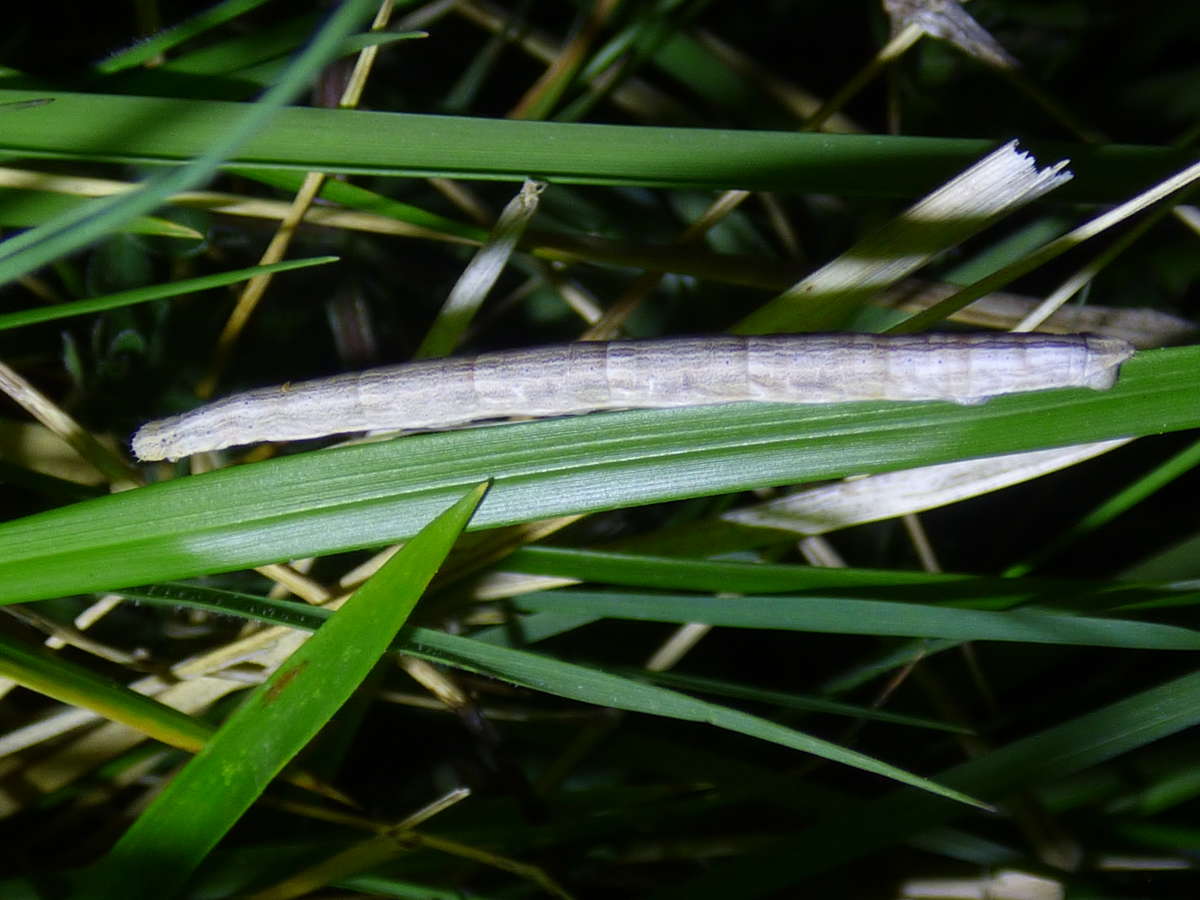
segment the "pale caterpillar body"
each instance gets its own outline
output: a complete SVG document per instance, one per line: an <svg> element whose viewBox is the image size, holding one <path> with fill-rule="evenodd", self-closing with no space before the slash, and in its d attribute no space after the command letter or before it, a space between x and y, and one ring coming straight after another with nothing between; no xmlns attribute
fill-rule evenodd
<svg viewBox="0 0 1200 900"><path fill-rule="evenodd" d="M1104 390L1114 385L1120 364L1135 352L1125 340L1101 336L1028 334L883 336L860 334L811 335L727 336L575 343L414 362L237 394L182 414L147 423L133 436L133 452L142 460L176 459L193 453L262 441L298 440L368 430L413 429L433 430L504 417L549 417L615 409L672 407L749 401L812 404L871 400L904 401L942 400L973 405L998 395L1070 387Z"/></svg>

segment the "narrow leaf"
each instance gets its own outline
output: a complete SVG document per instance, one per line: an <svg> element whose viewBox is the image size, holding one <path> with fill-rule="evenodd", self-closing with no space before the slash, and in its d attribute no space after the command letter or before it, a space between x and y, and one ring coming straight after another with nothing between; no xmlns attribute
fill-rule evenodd
<svg viewBox="0 0 1200 900"><path fill-rule="evenodd" d="M487 487L481 483L421 530L308 641L234 712L199 754L193 758L127 831L108 855L85 875L87 896L157 897L171 895L291 759L300 751L348 698L390 644L478 504Z"/></svg>

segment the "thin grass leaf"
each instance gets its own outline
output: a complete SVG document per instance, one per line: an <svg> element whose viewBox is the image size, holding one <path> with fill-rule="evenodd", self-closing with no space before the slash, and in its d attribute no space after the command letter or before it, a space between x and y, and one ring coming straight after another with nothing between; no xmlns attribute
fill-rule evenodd
<svg viewBox="0 0 1200 900"><path fill-rule="evenodd" d="M99 675L77 664L47 651L33 649L24 643L0 633L0 674L23 686L63 702L91 710L110 720L123 723L169 745L194 752L200 748L211 734L211 726Z"/></svg>
<svg viewBox="0 0 1200 900"><path fill-rule="evenodd" d="M16 228L26 228L42 224L53 218L75 210L87 201L80 198L51 194L39 191L7 189L0 190L0 224ZM189 227L160 217L148 216L136 216L120 227L120 233L148 235L195 241L202 240L203 234Z"/></svg>
<svg viewBox="0 0 1200 900"><path fill-rule="evenodd" d="M815 755L947 796L940 785L855 751L742 712L628 678L520 650L501 647L424 628L408 628L401 635L393 648L405 653L580 702L696 722L702 722ZM222 608L226 612L243 612L272 623L315 629L330 611L294 604L277 619L275 609L252 598L176 584L165 591L157 586L124 591L125 596L157 603L190 603L193 595L204 608ZM953 795L960 802L979 805L965 794Z"/></svg>
<svg viewBox="0 0 1200 900"><path fill-rule="evenodd" d="M1161 624L1056 614L1026 609L999 612L953 608L915 603L897 603L846 598L766 596L729 597L557 590L525 595L514 599L517 609L644 621L683 623L693 622L726 627L773 629L829 633L952 639L974 641L1002 641L1165 650L1200 650L1200 632Z"/></svg>
<svg viewBox="0 0 1200 900"><path fill-rule="evenodd" d="M1131 583L1120 586L1101 580L996 577L883 569L828 568L812 566L723 561L563 547L529 546L510 554L500 565L504 571L561 577L575 581L664 590L710 591L717 584L723 592L753 594L815 591L845 597L901 601L937 597L940 603L985 608L1007 607L1031 600L1050 607L1056 602L1078 604L1086 599L1104 597L1105 608L1114 608L1139 599L1179 595L1178 591Z"/></svg>
<svg viewBox="0 0 1200 900"><path fill-rule="evenodd" d="M543 657L532 653L493 646L426 629L413 630L405 652L428 655L447 664L578 701L616 707L624 710L704 723L788 747L950 797L940 785L866 755L746 713L586 667ZM967 794L955 793L952 799L971 805L981 805Z"/></svg>
<svg viewBox="0 0 1200 900"><path fill-rule="evenodd" d="M464 270L442 306L414 355L417 359L450 355L457 347L475 315L507 264L518 242L538 208L538 198L545 187L544 183L526 180L518 193L504 208L486 242L480 246Z"/></svg>
<svg viewBox="0 0 1200 900"><path fill-rule="evenodd" d="M930 719L829 700L825 698L771 690L724 680L679 673L650 671L636 672L630 671L629 675L677 689L722 697L731 697L803 712L840 716L954 733L971 733L971 729Z"/></svg>
<svg viewBox="0 0 1200 900"><path fill-rule="evenodd" d="M0 314L0 331L80 315L128 306L163 298L183 295L233 284L267 272L279 272L336 262L338 257L327 256L281 262L266 266L257 266L120 292L101 297L95 297L54 306Z"/></svg>
<svg viewBox="0 0 1200 900"><path fill-rule="evenodd" d="M94 70L100 74L110 74L141 65L179 45L221 25L247 13L264 4L268 0L224 0L201 13L175 26L139 42L129 49L115 53L97 65Z"/></svg>
<svg viewBox="0 0 1200 900"><path fill-rule="evenodd" d="M321 198L348 208L376 214L455 237L468 242L481 243L487 239L487 229L457 221L393 199L384 195L345 181L331 179L325 181L319 194ZM275 169L233 169L232 173L293 193L299 190L306 178L303 174L289 170Z"/></svg>
<svg viewBox="0 0 1200 900"><path fill-rule="evenodd" d="M270 22L263 28L238 32L231 29L212 35L208 41L195 43L164 60L160 65L144 66L141 70L118 79L108 78L101 83L106 90L115 84L120 88L109 92L131 94L172 94L173 75L217 75L232 76L248 68L269 61L285 58L301 48L321 20L311 11L302 11Z"/></svg>

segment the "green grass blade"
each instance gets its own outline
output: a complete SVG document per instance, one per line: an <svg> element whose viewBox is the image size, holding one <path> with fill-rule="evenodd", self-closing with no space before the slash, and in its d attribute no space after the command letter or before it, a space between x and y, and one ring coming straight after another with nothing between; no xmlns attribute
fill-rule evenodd
<svg viewBox="0 0 1200 900"><path fill-rule="evenodd" d="M26 228L42 224L53 218L73 211L90 201L84 198L35 190L4 188L0 190L0 222L3 226ZM158 217L148 216L135 216L120 227L121 232L165 237L195 241L201 240L204 236L190 227Z"/></svg>
<svg viewBox="0 0 1200 900"><path fill-rule="evenodd" d="M263 5L268 0L224 0L194 17L139 42L131 48L114 54L96 66L95 71L101 74L110 74L141 65L179 45Z"/></svg>
<svg viewBox="0 0 1200 900"><path fill-rule="evenodd" d="M296 11L289 17L279 17L263 28L232 35L222 35L212 43L205 43L171 56L160 65L146 68L116 80L120 89L111 92L126 94L149 93L165 95L162 87L171 84L173 75L213 76L229 76L251 67L292 54L302 47L320 21L311 11ZM155 87L154 80L164 74L168 76L158 86L159 90L141 89ZM110 79L97 87L106 88L112 83Z"/></svg>
<svg viewBox="0 0 1200 900"><path fill-rule="evenodd" d="M327 256L288 261L262 266L256 266L158 285L124 291L114 294L53 306L0 314L0 331L23 326L122 307L164 298L198 292L228 285L270 272L279 272L336 262L338 257Z"/></svg>
<svg viewBox="0 0 1200 900"><path fill-rule="evenodd" d="M391 643L486 491L485 483L474 488L426 526L266 681L240 705L198 755L179 773L110 851L80 882L80 896L158 897L173 894L184 880L265 789L267 785L337 711Z"/></svg>
<svg viewBox="0 0 1200 900"><path fill-rule="evenodd" d="M995 148L995 142L975 139L594 125L309 108L284 108L235 152L231 129L243 129L244 103L52 92L55 102L11 116L0 136L0 151L22 156L172 165L217 148L226 153L230 166L406 176L522 180L528 177L578 184L640 185L715 190L732 188L825 193L854 196L914 197L923 195ZM1027 142L1038 159L1070 159L1075 179L1056 193L1056 200L1116 202L1192 163L1190 151L1150 147ZM44 98L47 91L0 90L0 103Z"/></svg>
<svg viewBox="0 0 1200 900"><path fill-rule="evenodd" d="M713 585L720 585L723 591L743 593L773 593L801 590L835 592L839 595L881 599L918 599L934 591L942 602L977 600L1008 605L1024 600L1053 599L1061 601L1082 591L1114 591L1110 582L1089 583L1062 579L1020 579L883 569L828 568L808 566L708 560L549 546L528 546L504 558L502 567L505 571L570 578L613 585L670 590L710 591ZM1139 592L1144 589L1130 585L1128 591Z"/></svg>
<svg viewBox="0 0 1200 900"><path fill-rule="evenodd" d="M114 682L62 657L29 646L6 635L0 633L0 674L25 687L66 703L91 710L110 720L123 723L169 745L192 751L199 749L211 734L211 726L188 715Z"/></svg>
<svg viewBox="0 0 1200 900"><path fill-rule="evenodd" d="M863 754L752 715L629 678L535 654L422 628L405 629L394 648L409 654L576 701L688 721L701 722L808 753L946 796L951 796L938 784ZM189 603L189 594L201 602L190 605L252 615L270 623L313 629L329 616L327 611L290 604L287 611L254 598L190 586L178 585L122 591L128 597L159 603ZM953 800L979 805L966 794L953 793Z"/></svg>
<svg viewBox="0 0 1200 900"><path fill-rule="evenodd" d="M821 697L799 694L788 691L776 691L724 680L666 671L629 672L630 677L641 677L653 683L686 691L741 699L799 711L840 716L955 733L972 733L970 729L933 720L859 705L834 701Z"/></svg>
<svg viewBox="0 0 1200 900"><path fill-rule="evenodd" d="M319 197L349 208L388 217L474 242L481 243L487 239L488 229L463 223L390 198L384 195L345 181L329 179L322 186ZM305 175L298 172L278 169L234 169L234 173L292 193L299 191L305 180Z"/></svg>
<svg viewBox="0 0 1200 900"><path fill-rule="evenodd" d="M947 792L943 786L869 756L746 713L577 664L568 663L524 651L505 648L426 629L413 630L405 644L406 652L424 653L447 664L578 701L689 721L706 723L886 777L976 807L980 803L962 792Z"/></svg>
<svg viewBox="0 0 1200 900"><path fill-rule="evenodd" d="M485 528L533 519L930 464L954 459L1200 427L1200 395L1189 388L1200 361L1200 347L1147 352L1127 364L1119 386L1109 392L1059 391L1001 397L976 408L936 403L809 406L749 404L627 412L424 435L295 456L179 480L93 500L0 525L0 604L179 578L404 540L469 484L493 477L496 483L471 527Z"/></svg>
<svg viewBox="0 0 1200 900"><path fill-rule="evenodd" d="M586 615L572 615L552 613L542 613L522 617L518 633L504 625L499 625L484 629L471 635L472 640L518 649L528 647L539 642L593 623L598 620L594 617Z"/></svg>
<svg viewBox="0 0 1200 900"><path fill-rule="evenodd" d="M556 590L515 597L513 603L520 610L682 624L692 622L728 627L774 629L827 633L1058 644L1165 650L1200 650L1200 632L1174 626L1115 619L1074 616L1029 609L1002 611L959 609L926 604L820 597L754 596L736 597Z"/></svg>

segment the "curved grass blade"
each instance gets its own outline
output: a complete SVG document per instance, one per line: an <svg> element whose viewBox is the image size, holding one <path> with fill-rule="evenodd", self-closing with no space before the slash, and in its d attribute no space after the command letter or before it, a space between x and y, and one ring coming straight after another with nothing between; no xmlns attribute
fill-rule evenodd
<svg viewBox="0 0 1200 900"><path fill-rule="evenodd" d="M947 792L943 786L869 756L749 714L577 664L568 663L535 654L491 645L427 629L416 629L406 636L405 652L430 657L465 670L505 680L570 699L642 713L710 724L889 778L968 805L983 806L976 800L962 792Z"/></svg>
<svg viewBox="0 0 1200 900"><path fill-rule="evenodd" d="M393 647L401 652L580 702L707 724L811 754L904 783L974 806L981 805L966 794L947 791L936 783L863 754L752 715L632 679L529 652L502 647L425 628L407 628ZM122 591L128 597L160 603L188 603L189 595L198 598L203 609L224 606L223 612L238 612L240 608L265 621L310 629L318 627L329 611L289 603L292 609L277 621L268 605L259 605L259 598L175 584L165 592L159 586Z"/></svg>

